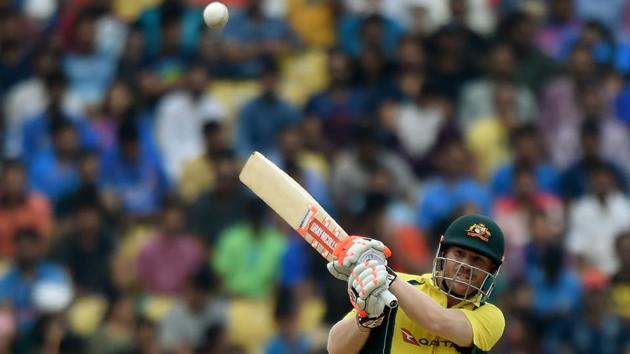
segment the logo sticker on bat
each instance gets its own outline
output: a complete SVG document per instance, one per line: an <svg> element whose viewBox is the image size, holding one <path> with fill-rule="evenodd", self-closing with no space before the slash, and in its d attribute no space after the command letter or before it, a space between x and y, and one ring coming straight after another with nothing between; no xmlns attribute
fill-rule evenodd
<svg viewBox="0 0 630 354"><path fill-rule="evenodd" d="M300 224L298 232L304 238L307 234L313 238L313 242L312 246L315 247L319 244L329 253L333 252L339 240L337 235L333 232L322 222L315 217L319 212L318 207L311 206Z"/></svg>

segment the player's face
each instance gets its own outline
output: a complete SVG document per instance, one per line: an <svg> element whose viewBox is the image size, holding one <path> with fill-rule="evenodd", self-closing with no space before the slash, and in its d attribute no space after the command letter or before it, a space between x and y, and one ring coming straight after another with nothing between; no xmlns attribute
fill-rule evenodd
<svg viewBox="0 0 630 354"><path fill-rule="evenodd" d="M468 283L480 288L487 274L479 270L480 269L492 273L493 263L491 259L478 253L456 246L450 246L446 252L444 257L448 259L444 267L444 276L448 278L453 278L460 281L450 280L446 280L448 287L457 295L462 296L466 295L467 289L469 293L473 290L468 290Z"/></svg>

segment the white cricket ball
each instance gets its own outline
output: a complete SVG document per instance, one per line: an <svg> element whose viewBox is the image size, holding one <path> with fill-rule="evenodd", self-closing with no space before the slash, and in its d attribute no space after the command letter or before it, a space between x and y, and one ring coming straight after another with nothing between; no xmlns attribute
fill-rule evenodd
<svg viewBox="0 0 630 354"><path fill-rule="evenodd" d="M220 2L212 2L206 6L203 12L203 17L205 22L207 26L213 29L219 29L223 27L227 22L229 18L228 8L224 4Z"/></svg>

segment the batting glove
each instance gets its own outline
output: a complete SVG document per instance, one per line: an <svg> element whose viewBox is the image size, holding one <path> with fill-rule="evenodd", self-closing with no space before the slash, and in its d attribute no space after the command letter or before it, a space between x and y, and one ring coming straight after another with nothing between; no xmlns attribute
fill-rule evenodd
<svg viewBox="0 0 630 354"><path fill-rule="evenodd" d="M396 274L389 268L375 260L369 260L359 264L352 272L348 280L348 292L351 303L358 313L359 319L359 323L369 328L372 328L380 325L386 304L380 295L383 291L387 290L396 277ZM381 317L381 321L377 320Z"/></svg>
<svg viewBox="0 0 630 354"><path fill-rule="evenodd" d="M380 241L364 237L356 236L351 236L338 244L333 253L335 259L327 264L328 271L335 277L346 282L355 266L360 262L370 259L378 260L382 264L387 264L386 258L391 256L391 251Z"/></svg>

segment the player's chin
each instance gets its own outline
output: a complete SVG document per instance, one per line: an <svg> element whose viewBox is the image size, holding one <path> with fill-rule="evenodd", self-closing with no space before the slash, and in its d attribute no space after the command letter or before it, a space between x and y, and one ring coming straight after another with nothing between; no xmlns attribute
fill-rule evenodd
<svg viewBox="0 0 630 354"><path fill-rule="evenodd" d="M469 291L469 286L466 284L454 280L450 280L449 283L449 289L450 287L452 293L456 295L461 297L465 296L467 291Z"/></svg>

